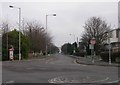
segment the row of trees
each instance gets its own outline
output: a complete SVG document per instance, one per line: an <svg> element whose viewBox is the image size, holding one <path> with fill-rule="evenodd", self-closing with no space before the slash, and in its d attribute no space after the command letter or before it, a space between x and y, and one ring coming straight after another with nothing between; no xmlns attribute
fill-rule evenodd
<svg viewBox="0 0 120 85"><path fill-rule="evenodd" d="M85 48L82 42L79 42L79 48L78 45L75 41L74 43L70 44L72 43L66 43L61 47L62 53L70 55L82 56L83 57L86 55L89 50L87 48L86 50L86 46Z"/></svg>
<svg viewBox="0 0 120 85"><path fill-rule="evenodd" d="M61 47L62 53L67 54L68 54L72 55L74 50L74 44L66 43Z"/></svg>
<svg viewBox="0 0 120 85"><path fill-rule="evenodd" d="M27 22L25 23L24 21L24 26L21 27L21 50L22 58L28 58L28 53L31 53L29 52L34 53L32 52L37 53L41 53L39 52L45 53L46 49L45 50L46 46L46 40L47 38L48 53L54 53L59 51L59 50L52 42L52 38L49 33L47 33L45 29L42 25L35 21L33 22ZM19 44L18 46L19 38L19 30L18 32L15 28L13 31L10 31L10 28L8 23L3 23L2 27L3 26L2 30L3 28L2 43L2 50L3 60L8 60L8 54L9 56L8 50L11 46L11 44L14 48L14 52L15 56L18 56L19 49L18 48Z"/></svg>
<svg viewBox="0 0 120 85"><path fill-rule="evenodd" d="M109 32L111 28L110 29L110 25L107 24L106 21L103 20L99 17L92 17L86 21L84 27L84 32L82 36L81 35L82 39L81 37L81 42L79 42L79 47L78 49L75 45L75 48L77 55L81 53L81 54L85 53L84 54L88 53L86 54L90 54L90 52L91 52L89 47L90 43L90 40L93 38L97 39L96 40L95 49L95 53L98 54L100 53L100 50L102 46L100 46L104 44L104 40L108 39L107 31L108 32ZM66 49L70 49L69 46L71 45L67 44L64 44L62 47L62 52L65 53L66 53L65 50L66 52L65 48L66 46ZM71 51L72 50L71 52L73 52L74 49L72 47ZM67 52L69 53L68 50Z"/></svg>

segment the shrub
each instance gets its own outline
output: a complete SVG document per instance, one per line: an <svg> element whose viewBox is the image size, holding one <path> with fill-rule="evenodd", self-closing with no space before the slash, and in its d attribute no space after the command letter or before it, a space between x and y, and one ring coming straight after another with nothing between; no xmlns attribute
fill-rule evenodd
<svg viewBox="0 0 120 85"><path fill-rule="evenodd" d="M2 60L9 60L9 53L7 56L7 48L6 50L7 46L6 47L7 43L7 41L6 38L8 33L8 43L9 41L8 46L8 50L10 47L10 45L12 45L14 49L15 58L17 61L18 57L17 59L16 54L19 54L19 49L18 45L19 45L18 41L19 41L18 37L19 35L19 31L14 30L7 33L4 33L2 37ZM30 48L30 42L27 36L26 36L21 33L21 55L22 59L26 58L25 59L28 57L28 53Z"/></svg>
<svg viewBox="0 0 120 85"><path fill-rule="evenodd" d="M101 52L100 55L103 61L108 61L109 59L109 53L107 52Z"/></svg>
<svg viewBox="0 0 120 85"><path fill-rule="evenodd" d="M9 59L9 58L7 54L7 51L4 47L2 50L2 61L10 60Z"/></svg>
<svg viewBox="0 0 120 85"><path fill-rule="evenodd" d="M85 53L86 52L77 52L72 55L83 57L84 57Z"/></svg>
<svg viewBox="0 0 120 85"><path fill-rule="evenodd" d="M14 56L14 60L19 60L19 54L14 54L13 58Z"/></svg>
<svg viewBox="0 0 120 85"><path fill-rule="evenodd" d="M111 61L113 62L117 62L115 61L119 62L120 56L120 51L118 52L111 52ZM103 61L107 61L108 63L109 59L109 51L104 51L106 52L101 52L100 55Z"/></svg>
<svg viewBox="0 0 120 85"><path fill-rule="evenodd" d="M116 63L120 63L120 57L116 57L115 61Z"/></svg>

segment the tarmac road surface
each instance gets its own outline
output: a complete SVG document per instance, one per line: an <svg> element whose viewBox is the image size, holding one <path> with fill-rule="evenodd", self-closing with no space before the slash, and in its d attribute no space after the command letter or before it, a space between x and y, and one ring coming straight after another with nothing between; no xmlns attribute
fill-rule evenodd
<svg viewBox="0 0 120 85"><path fill-rule="evenodd" d="M74 62L75 58L72 58L68 56L60 54L57 54L49 56L51 58L39 59L26 60L16 61L6 61L2 62L2 82L5 83L117 83L119 79L118 76L118 67L97 66L89 65L84 65L78 64Z"/></svg>

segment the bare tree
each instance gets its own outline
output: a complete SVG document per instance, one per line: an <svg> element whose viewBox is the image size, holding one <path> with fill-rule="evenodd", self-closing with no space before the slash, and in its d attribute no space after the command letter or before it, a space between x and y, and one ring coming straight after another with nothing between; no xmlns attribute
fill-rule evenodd
<svg viewBox="0 0 120 85"><path fill-rule="evenodd" d="M3 34L8 32L10 29L8 22L3 22L2 25L2 30Z"/></svg>
<svg viewBox="0 0 120 85"><path fill-rule="evenodd" d="M1 44L3 48L4 47L5 47L7 56L8 56L8 44L9 46L8 37L8 32L10 31L10 27L8 22L7 21L3 21L5 22L2 22L2 35L6 34L5 40L1 40L3 39L0 40L4 42ZM6 41L6 42L5 43L5 41Z"/></svg>
<svg viewBox="0 0 120 85"><path fill-rule="evenodd" d="M86 46L90 43L90 39L94 37L96 40L96 45L95 46L97 54L100 47L101 43L102 44L104 43L102 42L108 38L106 32L110 31L110 25L108 25L105 21L98 17L91 17L90 20L89 18L87 22L86 22L84 27L85 31L83 35L82 34L82 39L81 39L85 46L86 44Z"/></svg>
<svg viewBox="0 0 120 85"><path fill-rule="evenodd" d="M49 44L50 43L52 42L52 38L51 38L49 33L46 33L46 32L43 26L37 22L35 21L33 22L28 22L25 24L25 28L24 33L27 37L28 36L29 39L31 44L31 51L40 52L41 51L45 52L46 42L46 37Z"/></svg>

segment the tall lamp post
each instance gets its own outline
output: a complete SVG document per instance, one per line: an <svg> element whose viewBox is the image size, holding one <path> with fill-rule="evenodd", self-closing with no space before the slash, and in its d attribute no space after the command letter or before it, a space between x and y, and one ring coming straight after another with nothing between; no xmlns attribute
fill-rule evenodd
<svg viewBox="0 0 120 85"><path fill-rule="evenodd" d="M73 34L70 34L70 36L73 35L74 39L74 43L75 42L75 35ZM74 48L73 53L75 53L75 44L74 44Z"/></svg>
<svg viewBox="0 0 120 85"><path fill-rule="evenodd" d="M111 34L112 30L110 31L105 32L101 35L107 34L107 41L108 45L109 57L109 64L113 63L112 62L111 57L111 40L110 42Z"/></svg>
<svg viewBox="0 0 120 85"><path fill-rule="evenodd" d="M109 64L111 64L112 63L111 58L111 41L110 40L111 36L111 32L113 31L108 31L102 34L107 34L108 47L109 55Z"/></svg>
<svg viewBox="0 0 120 85"><path fill-rule="evenodd" d="M21 8L12 6L11 5L9 7L11 8L15 8L19 10L19 60L21 60L21 37L20 33L21 23Z"/></svg>
<svg viewBox="0 0 120 85"><path fill-rule="evenodd" d="M110 36L110 32L108 33L108 37L109 49L109 64L111 64L111 47Z"/></svg>
<svg viewBox="0 0 120 85"><path fill-rule="evenodd" d="M47 35L47 18L49 16L56 16L56 14L46 14L46 35ZM47 36L46 37L46 56L48 53L47 54L48 49L47 43L48 44Z"/></svg>

